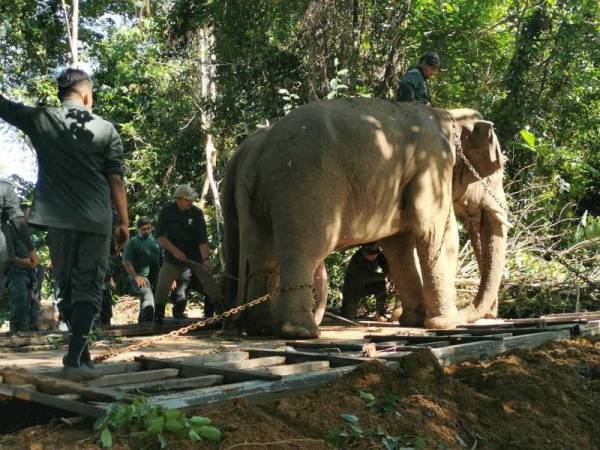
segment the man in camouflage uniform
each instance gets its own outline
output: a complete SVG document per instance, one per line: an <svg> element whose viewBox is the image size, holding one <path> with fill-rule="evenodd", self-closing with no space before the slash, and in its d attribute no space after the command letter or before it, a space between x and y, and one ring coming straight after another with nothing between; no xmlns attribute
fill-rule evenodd
<svg viewBox="0 0 600 450"><path fill-rule="evenodd" d="M427 84L427 80L433 77L438 71L441 63L439 55L435 52L429 51L422 55L417 66L408 70L401 80L396 92L396 101L414 102L425 105L432 106L431 97Z"/></svg>
<svg viewBox="0 0 600 450"><path fill-rule="evenodd" d="M388 270L387 263L380 248L375 245L367 245L358 249L351 259L346 270L342 292L343 295L341 315L349 319L355 319L361 300L371 295L375 296L376 300L376 320L385 320L387 294L386 275Z"/></svg>
<svg viewBox="0 0 600 450"><path fill-rule="evenodd" d="M112 124L91 112L93 103L92 80L83 70L70 68L63 71L57 79L58 91L61 106L56 108L32 107L13 102L0 95L0 118L22 130L28 135L36 151L39 169L30 220L31 224L48 228L47 238L54 274L60 285L59 311L70 329L68 351L63 360L63 377L72 380L84 380L99 376L93 368L88 348L88 337L93 324L94 316L99 311L105 274L107 270L112 227L111 198L119 219L114 231L115 240L119 244L125 243L129 237L127 203L122 172L122 146L120 137Z"/></svg>
<svg viewBox="0 0 600 450"><path fill-rule="evenodd" d="M27 260L27 264L35 268L39 263L39 258L32 243L24 214L20 206L19 200L11 184L5 181L0 181L0 291L0 300L2 299L6 288L6 280L5 276L8 268L14 260L15 255L13 241L17 240L22 244L24 249L23 258Z"/></svg>
<svg viewBox="0 0 600 450"><path fill-rule="evenodd" d="M10 318L10 333L37 329L37 323L41 308L37 298L37 265L31 260L26 245L22 242L14 225L11 223L8 229L10 238L9 239L13 254L13 258L7 275L11 309ZM20 205L26 221L29 215L30 206L24 203Z"/></svg>

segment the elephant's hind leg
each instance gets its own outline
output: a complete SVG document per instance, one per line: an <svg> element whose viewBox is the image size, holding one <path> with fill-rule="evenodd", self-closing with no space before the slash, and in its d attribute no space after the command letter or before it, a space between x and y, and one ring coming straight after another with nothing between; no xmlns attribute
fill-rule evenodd
<svg viewBox="0 0 600 450"><path fill-rule="evenodd" d="M265 238L256 241L251 247L251 255L249 258L249 263L250 269L246 297L247 301L251 301L263 296L273 291L277 288L279 279L278 266L272 243ZM246 311L244 318L245 329L249 335L268 335L273 334L272 320L272 316L271 312L273 299L256 306Z"/></svg>

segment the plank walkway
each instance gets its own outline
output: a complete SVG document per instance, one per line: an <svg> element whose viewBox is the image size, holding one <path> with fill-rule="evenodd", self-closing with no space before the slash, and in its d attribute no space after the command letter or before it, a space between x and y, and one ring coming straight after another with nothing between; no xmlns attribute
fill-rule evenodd
<svg viewBox="0 0 600 450"><path fill-rule="evenodd" d="M0 368L0 396L37 403L88 417L101 417L112 402L132 402L140 393L148 397L150 403L169 408L182 408L232 400L236 398L310 389L352 372L359 364L370 361L378 361L390 367L397 367L408 356L416 352L431 352L444 367L470 359L487 358L516 349L529 349L550 341L566 339L576 336L591 336L600 334L600 312L578 315L557 315L485 325L469 325L450 330L423 330L417 333L397 326L393 335L367 334L361 339L338 341L289 341L277 349L238 345L229 351L211 354L174 358L158 358L144 355L135 357L133 361L100 364L95 368L103 376L86 384L67 381L60 378L60 371L56 369L41 370L36 373L12 368Z"/></svg>

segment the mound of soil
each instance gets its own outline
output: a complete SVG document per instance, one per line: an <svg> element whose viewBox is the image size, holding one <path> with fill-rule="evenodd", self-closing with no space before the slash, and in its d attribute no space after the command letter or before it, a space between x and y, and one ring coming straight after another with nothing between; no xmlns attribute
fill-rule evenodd
<svg viewBox="0 0 600 450"><path fill-rule="evenodd" d="M425 352L407 360L399 370L391 370L376 364L364 365L347 377L308 393L301 393L255 404L242 400L218 407L196 409L188 413L209 416L223 432L223 441L218 444L193 444L187 441L170 441L171 448L241 449L251 450L351 448L362 449L411 447L429 449L600 449L600 422L597 417L600 400L600 339L580 339L551 343L532 351L518 351L483 362L469 362L443 369ZM88 422L74 426L52 423L47 425L28 428L0 439L0 448L75 449L97 448ZM138 449L140 443L123 436L117 436L115 449Z"/></svg>

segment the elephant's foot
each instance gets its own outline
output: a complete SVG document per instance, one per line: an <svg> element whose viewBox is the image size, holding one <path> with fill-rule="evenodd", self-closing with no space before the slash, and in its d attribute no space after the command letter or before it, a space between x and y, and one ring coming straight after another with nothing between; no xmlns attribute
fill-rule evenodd
<svg viewBox="0 0 600 450"><path fill-rule="evenodd" d="M396 322L400 321L403 314L403 308L400 306L396 306L392 312L391 316L391 320L392 322Z"/></svg>
<svg viewBox="0 0 600 450"><path fill-rule="evenodd" d="M272 324L269 322L257 320L253 320L246 323L244 328L249 336L266 336L275 334L273 328Z"/></svg>
<svg viewBox="0 0 600 450"><path fill-rule="evenodd" d="M320 334L319 328L311 314L305 318L298 317L293 320L287 320L282 322L278 333L281 337L295 339L309 339L318 338Z"/></svg>
<svg viewBox="0 0 600 450"><path fill-rule="evenodd" d="M445 315L441 315L434 317L429 317L425 320L424 324L425 328L436 329L451 329L455 327L460 324L459 315L457 314L447 314Z"/></svg>

